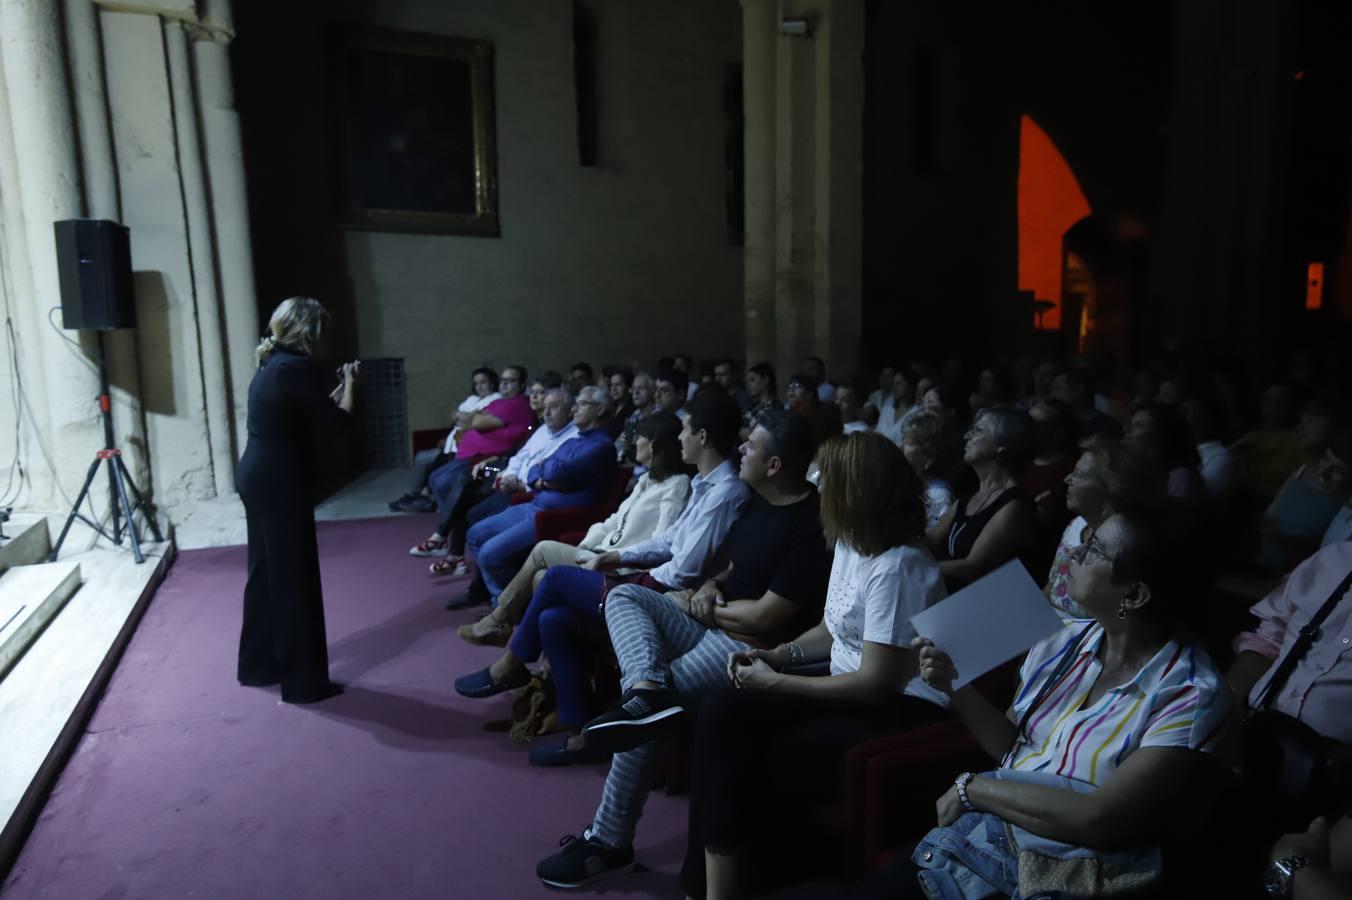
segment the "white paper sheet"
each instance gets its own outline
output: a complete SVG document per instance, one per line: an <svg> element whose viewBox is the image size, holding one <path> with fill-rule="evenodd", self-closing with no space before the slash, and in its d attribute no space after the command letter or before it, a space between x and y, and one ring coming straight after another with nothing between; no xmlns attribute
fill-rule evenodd
<svg viewBox="0 0 1352 900"><path fill-rule="evenodd" d="M1063 621L1019 561L1011 561L913 617L911 623L919 635L930 639L952 659L959 673L953 687L958 688L1026 651L1039 641L1065 626Z"/></svg>

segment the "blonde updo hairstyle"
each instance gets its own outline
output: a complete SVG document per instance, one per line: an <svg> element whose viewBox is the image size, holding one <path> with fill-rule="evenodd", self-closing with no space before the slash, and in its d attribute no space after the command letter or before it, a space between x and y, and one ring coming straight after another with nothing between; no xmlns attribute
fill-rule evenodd
<svg viewBox="0 0 1352 900"><path fill-rule="evenodd" d="M284 345L308 355L314 355L329 315L319 301L310 297L298 296L284 299L272 313L268 325L268 333L261 341L254 352L259 366L280 346Z"/></svg>

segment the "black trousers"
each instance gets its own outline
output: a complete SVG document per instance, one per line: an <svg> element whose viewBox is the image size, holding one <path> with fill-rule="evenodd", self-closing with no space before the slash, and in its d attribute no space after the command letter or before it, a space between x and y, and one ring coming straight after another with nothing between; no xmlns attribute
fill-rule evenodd
<svg viewBox="0 0 1352 900"><path fill-rule="evenodd" d="M755 863L756 890L773 888L820 873L831 862L833 849L814 825L819 808L844 797L846 757L853 746L872 739L945 720L950 713L930 702L898 694L877 705L849 705L808 700L776 693L727 690L710 698L700 707L692 766L693 780L689 816L688 848L681 875L682 885L692 898L706 895L704 848L747 856Z"/></svg>
<svg viewBox="0 0 1352 900"><path fill-rule="evenodd" d="M293 703L314 702L330 695L325 624L313 506L304 485L304 473L288 472L292 467L247 451L238 469L237 483L245 506L248 538L248 574L245 588L237 676L242 683L258 685L280 683L282 700Z"/></svg>

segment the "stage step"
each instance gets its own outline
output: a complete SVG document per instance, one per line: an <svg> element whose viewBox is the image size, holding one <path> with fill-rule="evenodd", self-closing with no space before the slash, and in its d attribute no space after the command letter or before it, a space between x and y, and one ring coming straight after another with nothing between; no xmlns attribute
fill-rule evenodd
<svg viewBox="0 0 1352 900"><path fill-rule="evenodd" d="M57 562L12 567L0 575L0 680L4 677L81 585L81 571L79 563Z"/></svg>
<svg viewBox="0 0 1352 900"><path fill-rule="evenodd" d="M15 513L11 519L2 526L6 539L0 542L0 574L13 567L45 563L50 551L50 533L46 517L36 514Z"/></svg>

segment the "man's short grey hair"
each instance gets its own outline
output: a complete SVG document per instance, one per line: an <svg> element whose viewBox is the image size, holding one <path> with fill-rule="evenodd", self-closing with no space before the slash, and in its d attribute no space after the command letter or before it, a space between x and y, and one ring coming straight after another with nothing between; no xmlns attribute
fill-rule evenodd
<svg viewBox="0 0 1352 900"><path fill-rule="evenodd" d="M566 388L560 387L548 389L545 394L545 400L547 403L551 396L556 394L561 395L564 401L563 405L565 409L572 407L574 398Z"/></svg>
<svg viewBox="0 0 1352 900"><path fill-rule="evenodd" d="M577 398L580 401L600 403L609 408L610 397L607 390L595 385L588 385L580 389Z"/></svg>

